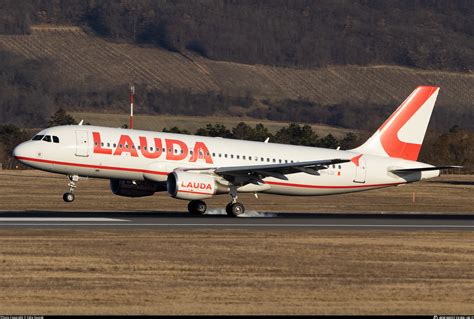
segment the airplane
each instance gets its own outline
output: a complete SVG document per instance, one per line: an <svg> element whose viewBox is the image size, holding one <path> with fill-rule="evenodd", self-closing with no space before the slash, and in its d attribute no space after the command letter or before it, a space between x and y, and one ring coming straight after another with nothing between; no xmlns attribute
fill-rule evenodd
<svg viewBox="0 0 474 319"><path fill-rule="evenodd" d="M76 183L80 177L88 177L109 179L111 191L117 195L129 197L150 196L157 192L166 192L174 198L189 201L188 210L191 215L203 215L208 207L204 200L219 194L228 194L232 197L225 210L229 216L240 216L246 211L244 205L238 201L238 193L264 193L299 196L314 196L349 193L370 190L409 183L439 176L441 170L460 166L435 166L417 161L440 87L421 86L416 88L396 110L363 145L350 150L330 149L270 143L230 139L86 125L72 125L52 127L42 130L31 139L18 145L13 152L14 157L23 164L40 170L67 175L69 190L62 196L65 202L74 202Z"/></svg>

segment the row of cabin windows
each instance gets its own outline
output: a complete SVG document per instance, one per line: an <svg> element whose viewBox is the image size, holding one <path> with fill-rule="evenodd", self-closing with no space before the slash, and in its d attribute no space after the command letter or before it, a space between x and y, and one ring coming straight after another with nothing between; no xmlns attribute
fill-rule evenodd
<svg viewBox="0 0 474 319"><path fill-rule="evenodd" d="M116 143L110 144L112 143L107 143L101 142L101 146L104 147L112 147L117 148L115 147L128 149L129 147L129 145L128 144L122 145L124 144L118 144L118 147ZM154 148L150 146L151 147L144 146L143 149L151 152L156 151L158 151L158 148ZM178 151L177 149L173 149L175 154L181 153L181 154L185 152L182 150ZM141 150L141 146L139 145L135 147L133 144L131 148L134 149ZM168 149L168 153L172 153L172 149ZM163 147L162 152L166 152L166 148L164 148ZM95 142L95 146L98 146L98 144L99 143ZM191 153L192 155L192 150Z"/></svg>
<svg viewBox="0 0 474 319"><path fill-rule="evenodd" d="M222 153L217 153L219 158L225 157L223 158L238 159L247 160L251 161L253 159L258 162L259 158L256 156L236 155L232 154ZM293 160L272 159L268 158L260 157L261 162L265 162L274 163L294 163ZM104 146L111 147L111 143L107 143L101 142L101 147L106 147ZM181 153L182 154L185 152L182 150L174 149L175 154ZM140 150L142 146L138 145L136 148L133 144L132 149L136 149ZM150 152L154 152L154 148L150 146L148 149ZM124 148L124 145L120 144L118 146L120 148ZM125 149L129 148L129 144L125 144ZM214 151L211 156L216 157L216 153ZM118 144L112 143L113 147L115 148ZM172 149L168 149L168 153L172 153ZM191 157L193 155L193 151L191 149L190 153ZM163 148L162 151L164 153L166 152L166 148ZM147 150L147 146L144 146L142 149ZM211 154L207 151L206 155L208 156ZM332 168L336 168L336 166L332 164ZM341 165L338 165L338 168L341 169ZM98 144L96 141L95 145L97 146ZM155 147L155 151L157 150ZM203 155L202 153L199 155Z"/></svg>
<svg viewBox="0 0 474 319"><path fill-rule="evenodd" d="M31 139L37 141L37 140L41 140L47 142L59 143L59 138L57 136L43 135L36 135Z"/></svg>
<svg viewBox="0 0 474 319"><path fill-rule="evenodd" d="M255 156L255 157L243 155L244 156L236 155L235 154L235 158L238 159L242 158L242 160L247 160L245 159L252 160L253 157L257 162L259 157ZM234 159L234 154L226 154L219 153L218 156L220 158L224 157L225 158L229 158ZM117 144L113 143L114 144L101 142L102 147L108 146L106 147L111 147L111 144L115 148ZM291 161L287 160L278 159L278 163L292 163L295 161L291 160ZM118 148L123 148L128 149L129 145L127 144L123 145L118 143ZM266 158L266 161L269 162L277 163L277 159ZM181 153L182 154L185 152L182 150L174 149L175 154ZM133 144L132 149L140 150L142 146L138 145L136 148ZM148 149L150 152L154 151L154 148L150 146ZM259 161L265 162L265 158L261 157ZM172 149L168 149L168 153L172 153ZM191 149L190 153L191 157L193 155L193 151ZM216 153L212 153L212 157L216 157ZM164 153L166 152L166 148L163 148L162 151ZM144 146L143 149L147 151L147 146ZM95 142L95 146L99 146L97 142ZM210 154L208 151L206 154L208 157ZM199 154L203 156L203 153ZM157 150L155 147L155 151Z"/></svg>

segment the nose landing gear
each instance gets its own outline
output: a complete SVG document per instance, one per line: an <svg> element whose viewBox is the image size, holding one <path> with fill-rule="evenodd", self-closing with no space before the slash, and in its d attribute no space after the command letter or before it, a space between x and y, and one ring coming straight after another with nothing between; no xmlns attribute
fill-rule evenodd
<svg viewBox="0 0 474 319"><path fill-rule="evenodd" d="M68 183L69 188L69 192L64 193L63 196L63 200L66 202L73 202L75 198L74 191L77 186L76 187L76 183L79 179L79 176L77 175L68 175L69 182Z"/></svg>

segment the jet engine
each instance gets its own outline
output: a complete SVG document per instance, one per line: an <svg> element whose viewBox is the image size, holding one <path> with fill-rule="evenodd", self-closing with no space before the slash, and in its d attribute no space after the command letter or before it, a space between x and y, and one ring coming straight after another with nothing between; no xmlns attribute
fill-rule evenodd
<svg viewBox="0 0 474 319"><path fill-rule="evenodd" d="M180 171L176 171L169 174L167 180L167 190L170 195L175 198L189 200L194 200L211 198L213 195L218 194L228 193L229 189L228 187L217 182L215 178L209 175L196 173L192 173Z"/></svg>
<svg viewBox="0 0 474 319"><path fill-rule="evenodd" d="M161 187L157 183L148 181L132 181L128 180L110 179L110 187L113 193L116 195L128 197L138 197L151 196L156 192L166 190Z"/></svg>

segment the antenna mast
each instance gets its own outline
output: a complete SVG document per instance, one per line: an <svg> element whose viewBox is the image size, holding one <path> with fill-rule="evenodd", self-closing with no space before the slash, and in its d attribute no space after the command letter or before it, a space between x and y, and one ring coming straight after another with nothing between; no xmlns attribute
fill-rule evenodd
<svg viewBox="0 0 474 319"><path fill-rule="evenodd" d="M135 87L132 83L130 86L130 124L129 128L132 129L133 129L133 111L135 95Z"/></svg>

